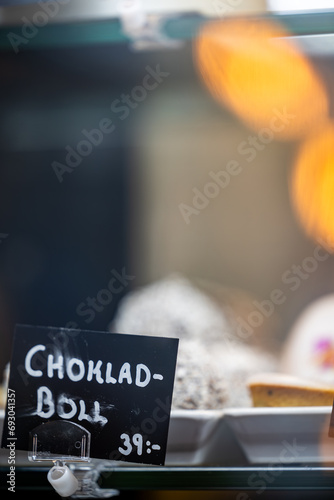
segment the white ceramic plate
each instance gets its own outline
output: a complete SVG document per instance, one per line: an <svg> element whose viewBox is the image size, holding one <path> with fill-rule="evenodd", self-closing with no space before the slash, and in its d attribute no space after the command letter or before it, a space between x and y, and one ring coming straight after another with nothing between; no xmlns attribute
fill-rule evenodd
<svg viewBox="0 0 334 500"><path fill-rule="evenodd" d="M257 408L229 409L224 411L224 420L235 436L250 463L257 464L274 464L291 465L302 463L324 464L334 462L334 438L328 437L329 426L332 407L289 407L285 408Z"/></svg>
<svg viewBox="0 0 334 500"><path fill-rule="evenodd" d="M192 465L231 466L246 465L247 463L244 454L241 449L233 434L225 422L223 410L173 410L171 414L166 460L166 465Z"/></svg>

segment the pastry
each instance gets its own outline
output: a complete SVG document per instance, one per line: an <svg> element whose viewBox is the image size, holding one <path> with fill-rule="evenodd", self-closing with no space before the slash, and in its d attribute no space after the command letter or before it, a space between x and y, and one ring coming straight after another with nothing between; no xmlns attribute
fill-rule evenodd
<svg viewBox="0 0 334 500"><path fill-rule="evenodd" d="M170 277L129 293L121 302L110 330L117 333L129 333L173 337L179 338L179 344L172 405L173 409L220 409L230 407L238 407L251 406L251 400L246 380L249 376L260 371L269 371L277 368L276 360L273 355L252 345L247 345L244 339L238 337L227 312L206 294L183 276L170 276Z"/></svg>
<svg viewBox="0 0 334 500"><path fill-rule="evenodd" d="M334 399L334 387L327 386L323 384L312 383L306 380L280 373L264 373L255 375L248 379L247 383L252 397L253 406L258 407L285 407L308 406L332 406Z"/></svg>
<svg viewBox="0 0 334 500"><path fill-rule="evenodd" d="M303 378L315 383L328 384L334 387L334 294L330 294L322 297L312 303L300 314L288 335L283 348L280 365L280 371L284 373Z"/></svg>

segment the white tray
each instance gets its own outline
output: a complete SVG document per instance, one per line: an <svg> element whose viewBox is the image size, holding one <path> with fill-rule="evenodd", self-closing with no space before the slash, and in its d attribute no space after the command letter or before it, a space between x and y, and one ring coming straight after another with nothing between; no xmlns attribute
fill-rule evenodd
<svg viewBox="0 0 334 500"><path fill-rule="evenodd" d="M166 465L200 465L223 466L235 466L248 464L233 434L225 422L223 410L174 410L171 414L166 460Z"/></svg>
<svg viewBox="0 0 334 500"><path fill-rule="evenodd" d="M224 419L238 441L250 464L268 464L272 463L284 465L291 465L302 463L328 464L334 462L334 439L328 436L329 426L332 407L291 407L287 408L257 408L233 409L225 410Z"/></svg>

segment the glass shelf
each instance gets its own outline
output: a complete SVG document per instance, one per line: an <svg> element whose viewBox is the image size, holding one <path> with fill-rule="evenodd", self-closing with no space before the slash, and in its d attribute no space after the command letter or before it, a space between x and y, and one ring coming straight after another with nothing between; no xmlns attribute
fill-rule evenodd
<svg viewBox="0 0 334 500"><path fill-rule="evenodd" d="M265 467L220 468L204 467L170 467L144 468L121 467L106 469L102 473L99 483L101 488L113 488L121 490L201 490L205 489L214 490L240 490L244 489L259 490L259 479L266 481L267 488L272 490L283 489L289 490L294 489L329 489L334 490L334 467L327 468L305 467L304 466L291 468Z"/></svg>
<svg viewBox="0 0 334 500"><path fill-rule="evenodd" d="M310 466L290 467L174 467L107 467L102 468L98 482L100 489L115 489L120 491L159 490L238 490L258 491L265 486L266 490L276 491L283 490L290 491L295 490L334 491L334 467L314 467ZM16 487L21 490L38 489L51 489L46 477L49 467L33 465L33 466L18 467L16 471ZM1 466L0 473L2 488L5 488L8 469Z"/></svg>

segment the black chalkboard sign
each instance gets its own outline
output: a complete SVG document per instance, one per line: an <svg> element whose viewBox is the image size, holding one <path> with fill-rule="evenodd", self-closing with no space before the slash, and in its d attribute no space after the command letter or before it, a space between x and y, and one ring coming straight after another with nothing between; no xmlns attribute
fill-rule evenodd
<svg viewBox="0 0 334 500"><path fill-rule="evenodd" d="M53 422L53 428L62 428L56 422L71 422L84 431L90 433L90 457L160 465L164 464L166 449L178 344L178 339L146 336L18 325L15 332L9 382L7 406L1 447L8 448L11 443L18 450L31 450L31 431L36 428L48 430L42 424ZM63 438L60 431L59 442Z"/></svg>

